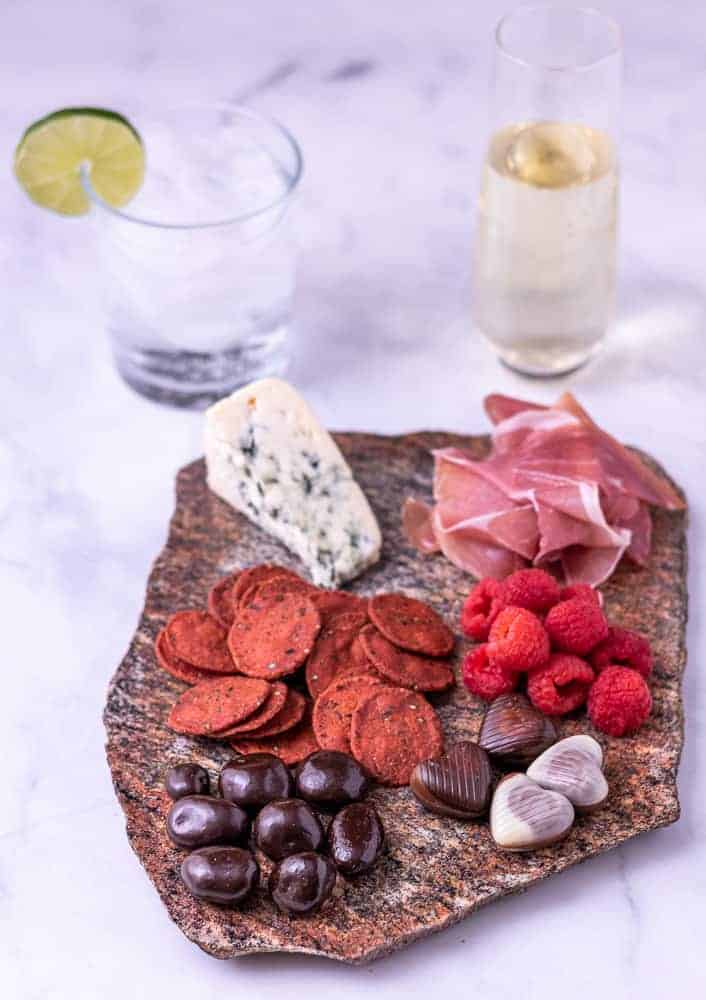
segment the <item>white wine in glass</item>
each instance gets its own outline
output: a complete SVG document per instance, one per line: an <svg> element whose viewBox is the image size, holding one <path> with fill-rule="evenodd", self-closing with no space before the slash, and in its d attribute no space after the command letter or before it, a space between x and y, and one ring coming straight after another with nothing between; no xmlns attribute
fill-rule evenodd
<svg viewBox="0 0 706 1000"><path fill-rule="evenodd" d="M521 9L501 23L498 30L499 64L496 70L494 125L483 166L473 266L475 324L507 364L523 373L537 375L561 374L584 364L604 337L614 315L618 194L618 164L613 122L619 73L617 29L612 21L592 11L543 6Z"/></svg>

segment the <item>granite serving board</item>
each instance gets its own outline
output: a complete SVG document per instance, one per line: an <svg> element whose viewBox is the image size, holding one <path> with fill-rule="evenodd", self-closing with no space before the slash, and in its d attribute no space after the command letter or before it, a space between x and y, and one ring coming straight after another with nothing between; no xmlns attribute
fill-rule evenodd
<svg viewBox="0 0 706 1000"><path fill-rule="evenodd" d="M426 813L407 789L375 788L371 796L387 831L387 852L373 871L352 881L339 880L333 897L315 917L290 919L275 908L263 887L240 909L221 908L192 898L178 878L183 854L166 837L164 821L169 802L162 787L166 768L181 760L194 760L209 768L213 779L230 754L227 744L176 735L164 725L170 708L185 686L157 668L152 640L173 610L205 605L207 590L216 579L236 568L259 562L279 562L301 571L301 566L284 548L214 496L205 485L205 465L201 459L179 471L176 504L166 546L155 563L148 582L145 607L132 643L110 684L104 715L107 737L107 755L117 796L125 814L128 839L173 919L186 936L214 957L227 958L250 953L281 951L319 955L354 963L372 960L463 919L483 905L615 847L637 835L672 823L680 816L676 780L683 739L681 680L686 658L684 640L687 612L685 514L654 511L653 549L648 567L640 571L624 563L603 589L608 617L649 635L657 661L651 681L655 709L647 724L633 738L611 739L593 731L584 713L562 721L561 735L591 731L603 744L610 795L605 808L577 821L568 838L558 846L523 854L506 853L494 847L486 822L461 822ZM488 450L488 439L427 432L400 437L344 434L335 435L378 516L384 536L383 558L351 587L362 594L398 589L427 600L454 626L472 579L440 556L422 557L405 542L400 530L400 507L406 495L431 496L431 448L459 444L480 457ZM459 683L453 692L433 699L441 716L447 741L478 736L484 705ZM457 674L465 645L460 641L456 657Z"/></svg>

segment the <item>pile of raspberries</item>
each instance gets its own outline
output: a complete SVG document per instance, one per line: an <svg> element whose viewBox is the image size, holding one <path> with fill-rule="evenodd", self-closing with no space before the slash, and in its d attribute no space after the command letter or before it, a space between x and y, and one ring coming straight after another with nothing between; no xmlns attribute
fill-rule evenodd
<svg viewBox="0 0 706 1000"><path fill-rule="evenodd" d="M587 704L589 717L596 728L612 736L623 736L635 732L649 715L653 701L646 680L653 666L650 644L640 633L609 624L603 612L601 595L585 583L562 588L550 574L537 568L517 571L501 582L486 577L472 589L462 609L461 626L465 634L479 643L463 660L463 679L468 690L486 700L514 691L525 674L527 695L535 707L548 716L561 716Z"/></svg>

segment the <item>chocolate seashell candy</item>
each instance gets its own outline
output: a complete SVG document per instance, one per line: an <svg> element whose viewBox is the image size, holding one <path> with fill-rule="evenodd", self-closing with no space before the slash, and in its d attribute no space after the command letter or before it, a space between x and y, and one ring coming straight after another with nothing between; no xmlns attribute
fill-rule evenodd
<svg viewBox="0 0 706 1000"><path fill-rule="evenodd" d="M590 735L580 734L561 740L543 752L527 769L527 776L544 788L562 793L571 801L577 812L586 813L598 808L606 801L609 791L608 784L602 770L603 756L600 744Z"/></svg>
<svg viewBox="0 0 706 1000"><path fill-rule="evenodd" d="M487 753L475 743L469 741L456 744L440 757L420 762L413 771L410 782L412 792L425 808L436 813L461 819L472 819L481 816L487 812L490 800L492 781L492 771Z"/></svg>
<svg viewBox="0 0 706 1000"><path fill-rule="evenodd" d="M573 805L563 794L542 788L523 773L514 773L502 778L495 791L490 809L490 832L497 846L509 851L528 851L558 843L569 833L575 818Z"/></svg>
<svg viewBox="0 0 706 1000"><path fill-rule="evenodd" d="M494 763L509 767L526 766L557 740L558 734L554 723L531 704L527 697L519 693L512 693L498 696L488 705L482 723L478 743L490 756Z"/></svg>

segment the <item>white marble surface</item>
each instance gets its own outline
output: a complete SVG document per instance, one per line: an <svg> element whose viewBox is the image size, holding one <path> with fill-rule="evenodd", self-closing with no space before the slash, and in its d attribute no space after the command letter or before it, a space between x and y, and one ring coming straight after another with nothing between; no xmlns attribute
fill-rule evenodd
<svg viewBox="0 0 706 1000"><path fill-rule="evenodd" d="M56 106L83 102L123 105L138 97L159 103L168 97L245 98L286 120L301 140L308 166L299 209L302 243L296 358L291 375L332 427L392 431L423 427L482 431L481 396L491 388L547 399L570 386L613 433L651 450L686 488L692 503L690 661L686 679L687 739L680 777L681 821L481 913L464 924L371 967L355 970L324 961L265 957L218 964L191 945L169 921L127 843L103 758L101 712L106 685L133 632L149 567L164 539L176 469L200 452L200 417L148 405L124 387L111 369L102 331L89 226L42 213L26 201L7 174L0 188L3 344L0 371L0 598L3 650L0 689L0 992L10 1000L119 1000L167 995L176 1000L231 996L276 997L311 989L318 996L426 996L502 998L693 998L703 995L706 867L704 789L704 467L706 463L706 362L704 302L704 178L706 171L704 39L706 14L697 0L606 4L625 24L627 56L620 322L599 360L561 383L529 382L504 371L469 329L469 250L474 194L483 135L490 30L505 3L331 0L234 2L4 0L0 33L0 132L7 157L25 123Z"/></svg>

